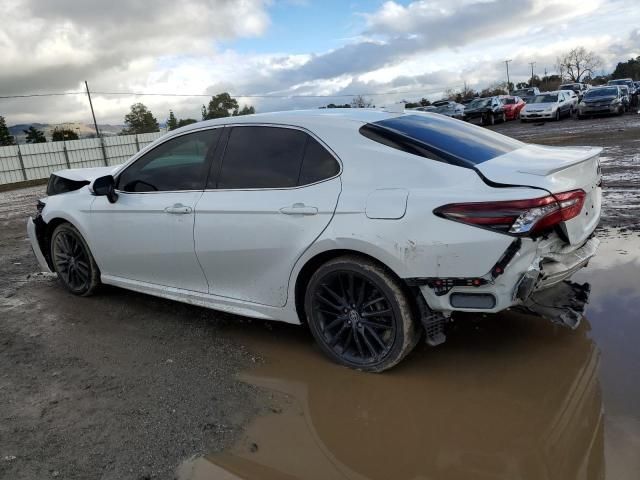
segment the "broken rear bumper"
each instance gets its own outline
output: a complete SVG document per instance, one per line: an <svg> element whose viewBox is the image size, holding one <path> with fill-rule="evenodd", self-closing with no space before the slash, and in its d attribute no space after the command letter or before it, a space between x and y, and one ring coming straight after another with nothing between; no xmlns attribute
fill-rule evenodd
<svg viewBox="0 0 640 480"><path fill-rule="evenodd" d="M27 229L28 237L30 241L32 249L40 267L42 271L50 273L52 272L47 262L41 249L36 229L37 229L34 219L30 217L27 221Z"/></svg>

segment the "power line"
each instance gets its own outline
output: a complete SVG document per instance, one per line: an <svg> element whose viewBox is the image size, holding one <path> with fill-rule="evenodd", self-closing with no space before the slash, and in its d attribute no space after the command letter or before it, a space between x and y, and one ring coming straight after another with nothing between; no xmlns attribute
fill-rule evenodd
<svg viewBox="0 0 640 480"><path fill-rule="evenodd" d="M419 93L423 94L436 93L444 90L444 88L436 89L421 89L401 91L376 92L344 94L314 95L299 95L251 94L229 94L237 98L278 98L282 99L297 98L333 98L361 96L405 95ZM215 95L211 94L192 94L170 93L154 93L132 92L112 92L92 91L92 95L111 95L115 96L119 95L126 96L155 96L178 97L211 97ZM73 95L86 95L87 91L81 91L77 92L62 92L33 94L11 95L0 95L0 99L43 97Z"/></svg>

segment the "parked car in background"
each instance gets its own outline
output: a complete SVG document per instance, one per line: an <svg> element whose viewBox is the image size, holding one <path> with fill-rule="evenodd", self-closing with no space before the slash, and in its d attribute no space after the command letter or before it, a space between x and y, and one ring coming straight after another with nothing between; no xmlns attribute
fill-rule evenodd
<svg viewBox="0 0 640 480"><path fill-rule="evenodd" d="M500 96L500 101L502 102L506 117L507 120L514 120L519 118L520 112L525 105L525 103L520 97L516 96Z"/></svg>
<svg viewBox="0 0 640 480"><path fill-rule="evenodd" d="M482 125L492 125L498 122L506 122L506 115L504 107L499 96L492 96L494 97L476 98L465 107L463 120L473 123L478 123Z"/></svg>
<svg viewBox="0 0 640 480"><path fill-rule="evenodd" d="M574 112L577 112L577 107L579 103L579 98L575 91L571 90L564 90L564 94L568 95L568 99L571 104L571 114L572 116Z"/></svg>
<svg viewBox="0 0 640 480"><path fill-rule="evenodd" d="M617 85L620 90L620 91L622 102L624 106L624 112L628 112L631 106L632 99L631 96L629 87L626 85Z"/></svg>
<svg viewBox="0 0 640 480"><path fill-rule="evenodd" d="M611 114L618 114L620 115L624 113L624 105L620 87L616 85L611 86L593 87L587 91L578 106L578 118L581 119L594 115Z"/></svg>
<svg viewBox="0 0 640 480"><path fill-rule="evenodd" d="M631 78L624 78L626 79L621 79L609 80L607 84L607 85L612 86L620 86L624 85L628 87L630 92L634 94L636 89L635 84Z"/></svg>
<svg viewBox="0 0 640 480"><path fill-rule="evenodd" d="M560 85L559 90L571 91L575 92L579 100L583 97L584 93L588 90L589 86L586 84L577 82L575 83L569 83Z"/></svg>
<svg viewBox="0 0 640 480"><path fill-rule="evenodd" d="M427 112L431 112L435 110L436 108L435 106L431 105L429 106L425 106L417 107L409 109L408 110Z"/></svg>
<svg viewBox="0 0 640 480"><path fill-rule="evenodd" d="M523 99L524 102L527 103L535 96L540 94L540 91L538 87L529 87L527 88L519 89L512 92L511 93L512 96L517 96Z"/></svg>
<svg viewBox="0 0 640 480"><path fill-rule="evenodd" d="M573 104L569 92L563 91L556 91L552 92L545 92L535 96L520 112L520 118L522 122L526 122L530 120L554 120L558 121L563 117L572 115L573 109Z"/></svg>
<svg viewBox="0 0 640 480"><path fill-rule="evenodd" d="M379 372L394 366L412 350L422 336L431 346L445 341L444 325L452 311L495 313L516 306L536 311L558 324L576 329L589 291L582 286L568 287L564 281L587 264L597 251L598 241L593 235L601 213L600 147L557 147L533 145L440 115L429 113L394 113L371 109L314 110L229 117L201 122L169 132L119 166L56 171L27 228L31 244L42 270L56 272L61 285L74 295L89 296L101 283L240 315L307 325L322 351L336 362L360 370Z"/></svg>
<svg viewBox="0 0 640 480"><path fill-rule="evenodd" d="M454 101L446 100L440 100L442 101L437 101L432 104L435 108L432 112L437 113L458 119L462 119L464 115L465 106Z"/></svg>

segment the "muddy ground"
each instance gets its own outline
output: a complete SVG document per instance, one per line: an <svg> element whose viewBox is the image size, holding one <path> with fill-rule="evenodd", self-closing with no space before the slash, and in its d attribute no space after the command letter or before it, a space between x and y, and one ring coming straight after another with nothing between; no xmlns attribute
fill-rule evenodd
<svg viewBox="0 0 640 480"><path fill-rule="evenodd" d="M50 276L40 275L25 235L25 218L32 213L43 186L0 193L0 478L144 479L158 478L211 479L342 478L559 478L637 478L640 443L640 369L638 313L640 309L640 243L634 230L640 230L640 117L628 114L621 118L524 125L514 122L492 128L528 142L557 145L602 145L605 188L601 255L579 277L594 286L586 321L576 333L557 328L528 316L508 314L484 319L460 317L446 344L434 350L421 346L397 369L382 375L365 375L337 367L322 358L305 329L244 319L113 288L87 299L68 296Z"/></svg>

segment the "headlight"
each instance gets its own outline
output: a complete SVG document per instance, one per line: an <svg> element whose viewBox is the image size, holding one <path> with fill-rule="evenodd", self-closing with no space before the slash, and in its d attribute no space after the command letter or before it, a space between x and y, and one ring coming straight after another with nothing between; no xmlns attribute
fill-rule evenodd
<svg viewBox="0 0 640 480"><path fill-rule="evenodd" d="M610 103L615 104L620 103L621 100L619 99L615 99Z"/></svg>

